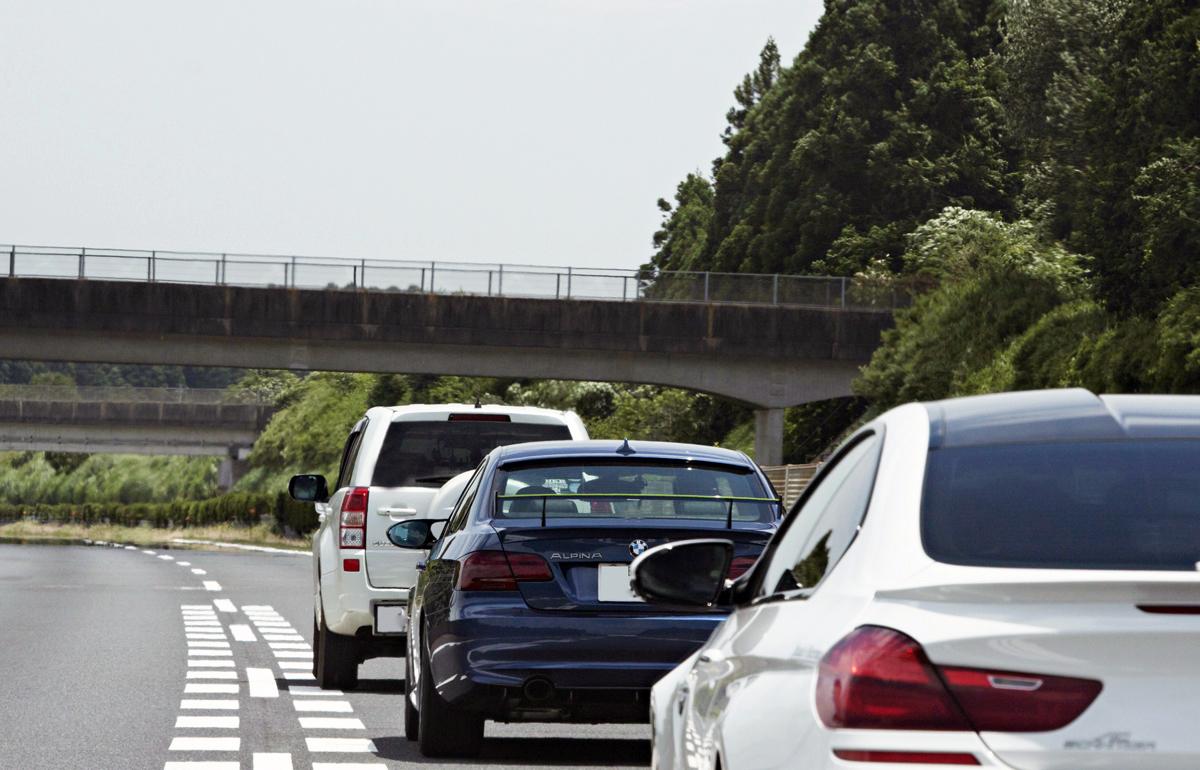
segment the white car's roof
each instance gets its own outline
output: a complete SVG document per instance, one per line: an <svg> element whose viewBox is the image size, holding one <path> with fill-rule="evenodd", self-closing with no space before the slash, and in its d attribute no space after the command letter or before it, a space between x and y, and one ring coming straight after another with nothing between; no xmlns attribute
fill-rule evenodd
<svg viewBox="0 0 1200 770"><path fill-rule="evenodd" d="M519 422L549 422L564 423L577 418L574 412L524 406L512 406L493 404L480 404L449 403L445 404L414 404L384 407L374 407L367 412L368 416L399 421L418 418L449 415L453 413L482 414L501 414L510 416Z"/></svg>

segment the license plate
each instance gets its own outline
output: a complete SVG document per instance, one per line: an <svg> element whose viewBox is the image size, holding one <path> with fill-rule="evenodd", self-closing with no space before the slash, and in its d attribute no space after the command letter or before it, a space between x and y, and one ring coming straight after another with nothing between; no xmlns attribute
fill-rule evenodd
<svg viewBox="0 0 1200 770"><path fill-rule="evenodd" d="M404 634L407 629L407 614L405 605L376 605L374 609L375 613L375 634Z"/></svg>
<svg viewBox="0 0 1200 770"><path fill-rule="evenodd" d="M598 568L598 601L603 602L643 602L641 598L634 594L630 586L629 564L600 564Z"/></svg>

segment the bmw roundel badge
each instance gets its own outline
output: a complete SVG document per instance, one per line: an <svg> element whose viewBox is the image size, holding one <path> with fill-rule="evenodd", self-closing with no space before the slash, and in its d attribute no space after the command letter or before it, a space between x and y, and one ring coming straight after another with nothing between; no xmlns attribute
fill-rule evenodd
<svg viewBox="0 0 1200 770"><path fill-rule="evenodd" d="M635 557L639 556L648 549L648 545L644 540L638 539L631 542L628 547L630 554Z"/></svg>

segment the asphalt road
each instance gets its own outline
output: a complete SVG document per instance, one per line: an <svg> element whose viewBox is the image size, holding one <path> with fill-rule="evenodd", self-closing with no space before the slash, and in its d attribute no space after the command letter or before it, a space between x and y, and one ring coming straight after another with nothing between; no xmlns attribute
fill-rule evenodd
<svg viewBox="0 0 1200 770"><path fill-rule="evenodd" d="M403 660L371 660L360 669L360 688L338 695L314 690L310 670L311 640L310 559L303 555L135 549L131 547L0 545L0 768L7 770L50 768L154 768L158 770L359 770L390 768L490 767L497 768L646 766L649 761L648 729L641 726L489 725L481 758L460 764L425 760L404 737L401 720Z"/></svg>

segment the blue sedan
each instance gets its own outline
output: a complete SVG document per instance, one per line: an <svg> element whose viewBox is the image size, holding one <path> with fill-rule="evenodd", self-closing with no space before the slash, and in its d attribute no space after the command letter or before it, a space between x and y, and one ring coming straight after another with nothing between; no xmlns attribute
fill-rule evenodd
<svg viewBox="0 0 1200 770"><path fill-rule="evenodd" d="M629 563L646 549L676 540L718 537L735 543L727 563L713 566L732 578L750 568L778 525L781 510L767 479L745 454L716 448L651 442L559 441L498 447L483 460L444 527L426 519L395 525L388 536L396 546L431 550L410 600L404 732L428 756L471 756L481 748L485 721L646 722L650 686L703 644L726 613L719 608L668 608L644 603L629 590Z"/></svg>

